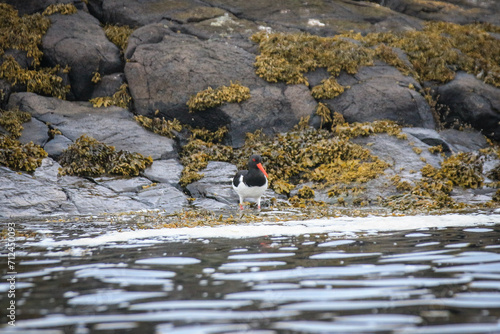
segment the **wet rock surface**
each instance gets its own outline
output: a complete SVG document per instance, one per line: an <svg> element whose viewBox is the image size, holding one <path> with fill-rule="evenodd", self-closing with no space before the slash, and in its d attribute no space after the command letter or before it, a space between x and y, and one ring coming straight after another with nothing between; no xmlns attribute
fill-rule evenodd
<svg viewBox="0 0 500 334"><path fill-rule="evenodd" d="M484 135L496 141L500 140L500 89L464 72L457 72L454 79L444 84L421 83L388 64L378 61L372 66L360 67L356 74L341 72L337 79L347 90L333 99L314 99L310 89L330 76L324 68L305 74L310 85L268 82L257 75L255 64L258 46L248 38L259 31L305 32L322 36L331 36L349 30L365 34L372 32L400 32L422 29L428 19L467 24L479 21L499 25L500 10L496 2L475 2L452 0L435 3L410 0L372 1L321 1L308 4L297 4L286 1L146 1L107 1L89 0L87 5L76 0L77 13L71 15L53 14L48 16L52 23L42 40L43 66L68 66L72 69L63 77L72 88L67 101L19 90L23 87L0 80L2 108L29 112L32 119L24 124L20 142L40 145L49 155L34 173L19 172L0 166L0 218L41 215L88 214L142 210L163 210L170 212L193 207L215 210L236 207L238 199L229 182L237 169L236 162L210 162L200 173L204 177L181 188L182 165L179 156L186 139L182 134L173 139L161 136L145 129L134 119L135 115L179 120L183 124L215 131L222 126L229 128L224 142L236 149L244 144L246 134L259 130L270 136L289 131L302 119L311 117L311 124L318 127L324 123L316 113L320 101L350 122L363 122L387 119L409 127L404 129L407 139L382 134L352 139L391 165L385 174L365 184L364 201L375 206L379 198L399 194L390 177L398 174L404 181L415 182L422 178L421 169L428 163L437 169L446 157L459 152L476 152L490 145ZM113 176L91 177L59 176L57 158L81 135L90 136L117 149L153 157L153 164L135 178ZM237 82L250 89L250 98L239 103L227 103L201 111L189 112L186 102L195 94L210 87L215 88ZM94 108L88 99L113 95L125 83L132 98L129 109L117 107ZM107 38L103 28L105 24L126 25L134 28L125 49L121 50ZM455 190L451 195L471 203L491 201L495 188L482 187L478 189ZM4 1L19 10L19 14L39 13L57 1ZM445 113L439 115L424 93L423 87L433 87L436 102ZM17 51L5 50L25 68L30 67L30 58ZM325 192L316 192L315 199L339 204ZM492 171L499 161L491 159L484 164L484 173ZM264 205L270 205L273 197L283 197L269 190L264 197ZM464 132L453 128L457 123L471 125ZM428 149L441 145L443 154L433 153ZM345 198L347 204L353 204L354 198ZM101 81L92 81L97 72ZM7 133L1 125L0 133Z"/></svg>

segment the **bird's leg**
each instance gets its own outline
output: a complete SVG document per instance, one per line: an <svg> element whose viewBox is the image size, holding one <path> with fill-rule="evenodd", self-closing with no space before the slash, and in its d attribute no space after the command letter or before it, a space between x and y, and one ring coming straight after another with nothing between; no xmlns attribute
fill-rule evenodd
<svg viewBox="0 0 500 334"><path fill-rule="evenodd" d="M259 210L261 209L260 200L260 196L257 200L258 211Z"/></svg>
<svg viewBox="0 0 500 334"><path fill-rule="evenodd" d="M243 210L243 199L240 195L240 205L239 203L240 210Z"/></svg>

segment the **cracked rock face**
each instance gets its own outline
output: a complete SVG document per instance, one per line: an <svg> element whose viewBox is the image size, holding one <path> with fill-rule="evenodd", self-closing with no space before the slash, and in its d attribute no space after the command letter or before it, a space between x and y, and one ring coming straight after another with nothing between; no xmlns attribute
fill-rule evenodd
<svg viewBox="0 0 500 334"><path fill-rule="evenodd" d="M230 179L237 168L233 163L210 162L203 172L204 177L182 189L179 183L183 167L180 163L178 151L185 140L162 137L143 128L134 119L134 115L175 119L184 124L216 131L221 125L228 128L226 143L236 148L243 146L246 133L261 129L267 136L288 131L303 118L311 116L311 124L318 127L322 124L316 112L319 103L311 95L311 88L330 76L324 68L305 74L310 86L267 82L255 73L255 62L259 47L248 38L259 31L299 33L304 32L321 36L330 36L350 30L364 34L375 32L401 32L422 29L426 20L440 20L464 24L480 21L500 25L500 2L456 0L439 1L397 0L348 1L344 0L316 1L307 4L287 1L157 0L90 0L74 2L78 10L74 15L50 14L51 26L42 39L43 66L68 65L72 70L63 76L72 89L65 101L32 93L20 92L18 87L0 78L0 104L4 109L18 108L31 114L32 120L24 124L21 143L33 142L43 147L49 156L33 174L17 173L0 165L0 218L36 215L87 214L159 209L171 212L185 208L199 207L214 210L236 207L237 198L230 186ZM375 155L392 164L385 175L367 184L366 201L376 201L377 197L395 195L395 189L387 186L391 176L398 174L411 182L421 177L420 169L426 162L437 168L444 157L428 153L431 146L441 145L445 155L458 152L474 152L489 145L480 131L500 141L500 90L479 80L473 75L458 72L453 80L441 86L428 82L422 83L377 60L373 66L362 67L353 75L342 72L337 79L340 84L349 88L336 98L320 100L333 111L340 112L349 123L389 119L411 127L404 130L410 139L405 142L383 134L355 139L357 143L367 146ZM106 176L91 178L58 175L58 156L83 133L119 150L141 153L155 160L139 177L127 178ZM240 103L229 103L191 114L186 104L190 97L209 87L228 86L232 81L250 88L250 98ZM470 124L474 129L463 131L449 129L438 131L435 116L421 90L429 87L436 90L435 97L440 105L449 109L443 120L450 127L457 120ZM117 107L93 108L88 99L113 95L125 82L132 97L130 110ZM107 24L131 26L134 30L122 51L106 38L103 27ZM41 12L56 0L5 0L18 9L20 15ZM30 65L28 57L18 50L5 50L26 68ZM466 200L474 197L474 189L460 194ZM316 199L329 200L326 193L317 192ZM96 83L91 80L99 72L102 81ZM270 190L266 194L267 198L278 196ZM488 161L489 170L494 168L495 161Z"/></svg>

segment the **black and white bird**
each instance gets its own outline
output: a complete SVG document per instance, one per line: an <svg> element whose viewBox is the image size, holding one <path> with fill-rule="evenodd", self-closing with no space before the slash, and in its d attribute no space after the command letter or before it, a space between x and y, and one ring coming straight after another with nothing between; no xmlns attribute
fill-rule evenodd
<svg viewBox="0 0 500 334"><path fill-rule="evenodd" d="M232 181L233 188L239 196L240 209L243 209L243 203L244 199L255 199L257 203L258 209L260 209L260 200L268 186L267 174L262 165L262 159L260 155L253 155L249 158L248 165L248 170L242 170L237 172Z"/></svg>

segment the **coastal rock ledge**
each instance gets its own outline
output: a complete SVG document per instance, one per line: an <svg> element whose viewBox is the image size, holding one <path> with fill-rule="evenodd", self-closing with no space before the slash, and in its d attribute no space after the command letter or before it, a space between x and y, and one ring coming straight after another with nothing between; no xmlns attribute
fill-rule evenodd
<svg viewBox="0 0 500 334"><path fill-rule="evenodd" d="M270 176L270 187L263 197L263 210L291 207L372 208L406 213L424 210L494 209L500 207L500 7L499 1L442 0L439 5L421 0L335 0L306 3L284 1L158 0L145 1L129 0L1 0L0 5L2 48L0 63L0 218L67 216L159 210L167 214L194 209L237 211L238 198L231 188L231 178L253 152L261 154ZM94 154L96 166L83 158Z"/></svg>

